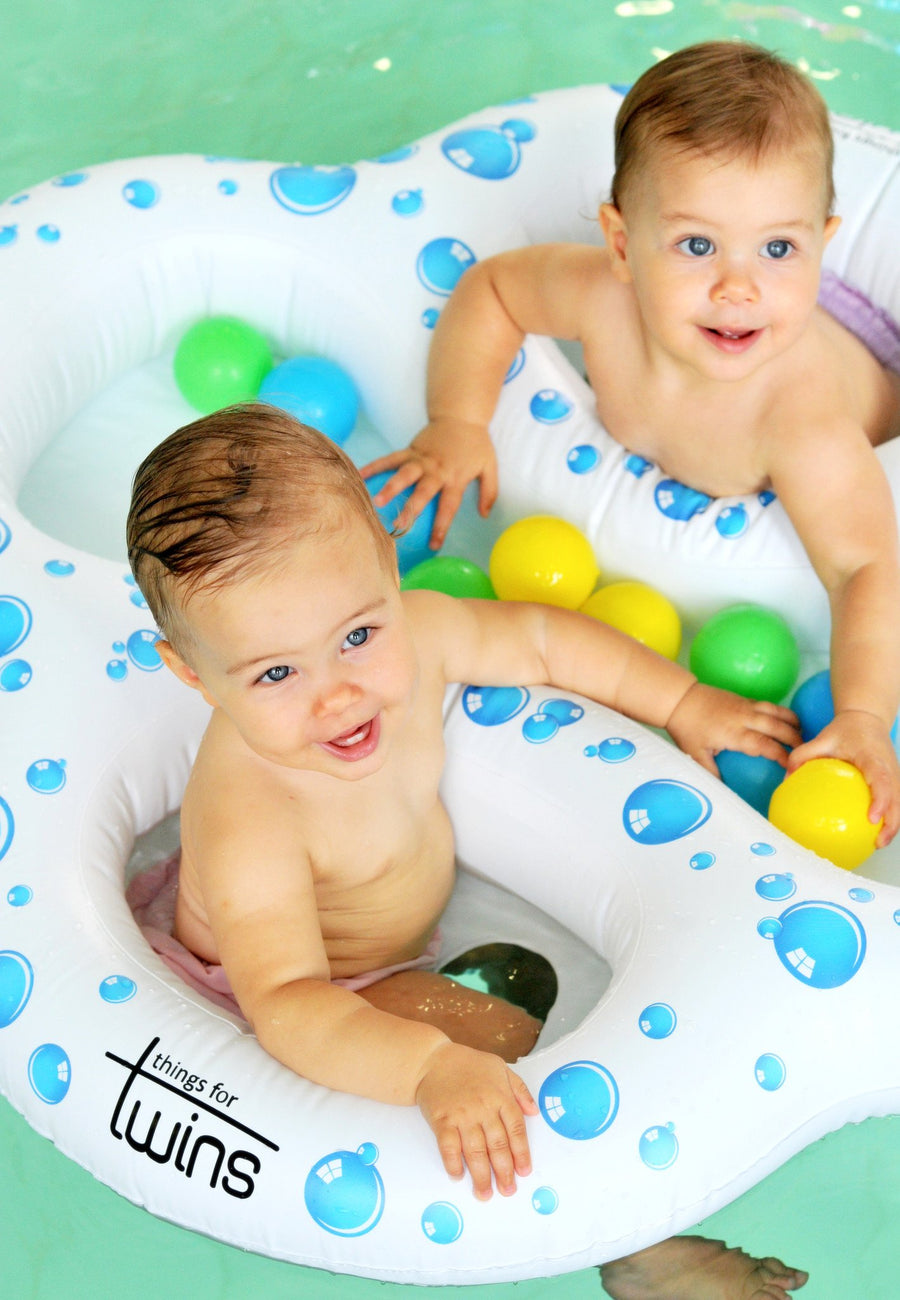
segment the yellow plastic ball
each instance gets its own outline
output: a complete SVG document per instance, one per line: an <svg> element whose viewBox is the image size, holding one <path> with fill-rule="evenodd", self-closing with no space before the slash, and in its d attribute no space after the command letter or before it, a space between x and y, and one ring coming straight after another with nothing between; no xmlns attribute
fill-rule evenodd
<svg viewBox="0 0 900 1300"><path fill-rule="evenodd" d="M663 594L643 582L627 580L612 583L595 592L581 607L583 612L620 630L669 659L675 660L680 652L682 633L681 620L675 607Z"/></svg>
<svg viewBox="0 0 900 1300"><path fill-rule="evenodd" d="M550 516L533 516L517 521L501 533L492 550L489 566L490 579L499 598L507 600L534 601L575 609L582 605L595 586L599 571L590 543L579 529L566 521Z"/></svg>
<svg viewBox="0 0 900 1300"><path fill-rule="evenodd" d="M796 841L844 869L853 870L871 855L883 822L871 823L867 817L872 795L858 768L845 761L832 758L822 758L809 761L787 777L773 793L769 809L769 821Z"/></svg>

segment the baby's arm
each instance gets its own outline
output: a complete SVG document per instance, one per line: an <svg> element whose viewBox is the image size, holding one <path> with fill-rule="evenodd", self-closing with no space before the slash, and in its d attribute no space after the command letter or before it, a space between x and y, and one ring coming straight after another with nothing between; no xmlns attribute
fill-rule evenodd
<svg viewBox="0 0 900 1300"><path fill-rule="evenodd" d="M435 652L443 655L448 680L471 681L484 685L545 683L582 694L649 725L667 728L678 746L716 776L715 754L726 748L785 762L785 749L800 742L795 716L788 708L749 699L699 683L691 673L610 626L579 613L550 606L514 602L458 601L430 592L406 592L415 621L435 643Z"/></svg>
<svg viewBox="0 0 900 1300"><path fill-rule="evenodd" d="M430 351L427 378L428 423L407 448L388 454L363 467L364 478L389 470L397 471L374 498L378 506L386 503L412 484L416 487L398 519L398 526L407 528L437 493L440 499L429 544L440 547L470 481L479 479L479 513L487 516L497 496L497 467L489 427L506 374L527 332L562 338L580 338L582 320L591 315L586 300L593 294L604 254L589 245L546 244L513 250L475 264L463 275L437 322Z"/></svg>
<svg viewBox="0 0 900 1300"><path fill-rule="evenodd" d="M895 511L889 485L866 437L850 421L781 441L771 473L773 485L787 510L828 594L832 613L831 680L836 717L817 737L796 749L787 761L790 772L812 757L840 757L858 767L873 792L869 820L885 819L877 846L887 845L900 827L900 770L890 735L900 699L900 568Z"/></svg>
<svg viewBox="0 0 900 1300"><path fill-rule="evenodd" d="M525 1083L497 1056L454 1043L436 1026L379 1010L355 993L331 983L310 869L293 837L279 834L279 808L245 787L238 805L240 815L205 830L194 852L201 851L203 896L220 957L238 1001L264 1049L301 1076L331 1088L398 1105L418 1105L435 1134L447 1173L458 1179L468 1167L478 1199L489 1199L495 1179L499 1193L510 1196L516 1189L516 1178L532 1171L524 1117L538 1112ZM251 825L251 809L265 817Z"/></svg>

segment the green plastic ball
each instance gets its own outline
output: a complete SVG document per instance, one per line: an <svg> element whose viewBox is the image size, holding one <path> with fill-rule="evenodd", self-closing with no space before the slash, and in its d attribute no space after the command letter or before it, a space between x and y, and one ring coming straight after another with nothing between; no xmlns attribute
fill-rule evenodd
<svg viewBox="0 0 900 1300"><path fill-rule="evenodd" d="M800 657L796 640L784 619L774 612L753 604L738 604L719 611L697 633L690 650L690 668L701 682L729 690L753 699L780 701L792 687L799 673Z"/></svg>
<svg viewBox="0 0 900 1300"><path fill-rule="evenodd" d="M195 409L206 414L238 402L255 400L263 379L273 366L273 358L268 342L258 330L237 318L220 316L203 319L189 328L180 341L174 359L174 370L176 382L182 394Z"/></svg>
<svg viewBox="0 0 900 1300"><path fill-rule="evenodd" d="M456 556L436 556L421 562L407 572L401 580L401 590L430 589L456 597L466 597L488 599L496 599L496 594L486 573L473 563L464 558Z"/></svg>

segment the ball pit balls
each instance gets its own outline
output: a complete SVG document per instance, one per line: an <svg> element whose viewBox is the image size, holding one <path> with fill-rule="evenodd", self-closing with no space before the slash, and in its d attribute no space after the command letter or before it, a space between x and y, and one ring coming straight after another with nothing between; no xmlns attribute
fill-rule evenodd
<svg viewBox="0 0 900 1300"><path fill-rule="evenodd" d="M839 759L821 758L811 760L789 775L773 793L769 810L769 821L794 840L846 870L854 870L873 853L882 822L874 824L867 819L872 794L857 767Z"/></svg>
<svg viewBox="0 0 900 1300"><path fill-rule="evenodd" d="M566 521L550 516L539 515L521 519L504 530L495 543L490 556L489 567L490 578L497 596L503 600L533 601L575 609L583 605L595 586L599 572L590 542L579 529Z"/></svg>
<svg viewBox="0 0 900 1300"><path fill-rule="evenodd" d="M435 496L405 532L394 537L400 574L404 574L436 554L428 545L437 511L437 499ZM388 532L392 532L397 518L414 490L413 486L407 488L385 505L376 507L377 513ZM365 480L370 495L374 497L393 475L392 471L385 471Z"/></svg>
<svg viewBox="0 0 900 1300"><path fill-rule="evenodd" d="M768 815L772 794L785 778L785 769L775 761L762 755L751 756L739 751L722 750L714 758L724 784L764 816Z"/></svg>
<svg viewBox="0 0 900 1300"><path fill-rule="evenodd" d="M311 426L342 446L353 430L358 416L359 400L353 380L340 366L327 358L311 355L294 357L279 364L266 375L259 388L259 399L283 409L305 424Z"/></svg>
<svg viewBox="0 0 900 1300"><path fill-rule="evenodd" d="M176 350L174 361L174 371L176 382L182 394L191 405L204 415L237 402L255 400L262 381L273 365L272 353L266 338L251 325L232 317L222 316L206 318L191 326L183 336Z"/></svg>
<svg viewBox="0 0 900 1300"><path fill-rule="evenodd" d="M698 631L690 649L690 668L701 682L729 690L749 698L779 702L796 681L800 665L799 649L790 628L779 614L752 604L738 604L719 611Z"/></svg>
<svg viewBox="0 0 900 1300"><path fill-rule="evenodd" d="M608 585L595 592L581 607L583 612L622 631L671 660L675 660L680 650L682 633L680 616L674 606L664 595L645 583L637 581L619 581Z"/></svg>
<svg viewBox="0 0 900 1300"><path fill-rule="evenodd" d="M470 560L456 556L435 556L421 562L406 572L401 582L401 590L427 589L437 591L456 597L466 597L486 599L496 599L496 594L487 574Z"/></svg>
<svg viewBox="0 0 900 1300"><path fill-rule="evenodd" d="M789 705L797 715L800 723L801 735L804 742L811 740L821 732L834 718L835 714L830 682L830 673L828 669L824 669L807 679L796 689Z"/></svg>

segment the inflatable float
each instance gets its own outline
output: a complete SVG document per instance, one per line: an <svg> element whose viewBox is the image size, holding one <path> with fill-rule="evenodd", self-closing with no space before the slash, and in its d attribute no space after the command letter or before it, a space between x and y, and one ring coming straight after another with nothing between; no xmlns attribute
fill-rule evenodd
<svg viewBox="0 0 900 1300"><path fill-rule="evenodd" d="M531 902L612 966L610 987L585 1013L550 1024L520 1069L541 1105L530 1127L534 1172L514 1197L482 1204L444 1174L431 1134L418 1112L332 1093L295 1076L265 1054L244 1025L185 988L144 944L124 900L124 870L135 838L176 810L205 717L205 706L161 668L148 615L125 565L61 543L35 527L16 505L27 469L59 430L119 376L169 349L198 317L231 313L263 329L284 356L306 351L333 357L353 375L374 425L399 445L419 426L429 326L470 260L526 240L593 236L592 217L608 183L615 89L591 86L488 110L378 161L331 169L194 157L130 159L64 175L0 207L0 880L0 1089L37 1130L108 1185L163 1218L258 1252L333 1271L416 1284L503 1282L597 1265L696 1224L819 1136L847 1122L900 1111L900 1011L889 995L900 971L900 888L849 875L797 847L669 744L603 708L550 690L458 688L447 697L445 795L465 879L484 878ZM782 609L811 646L825 645L827 620L814 577L776 501L691 502L649 465L638 473L597 424L584 383L552 343L529 340L495 418L503 492L499 521L540 508L583 525L608 573L651 578L690 614L740 597ZM843 229L828 250L836 268L897 315L897 135L855 123L835 122Z"/></svg>

